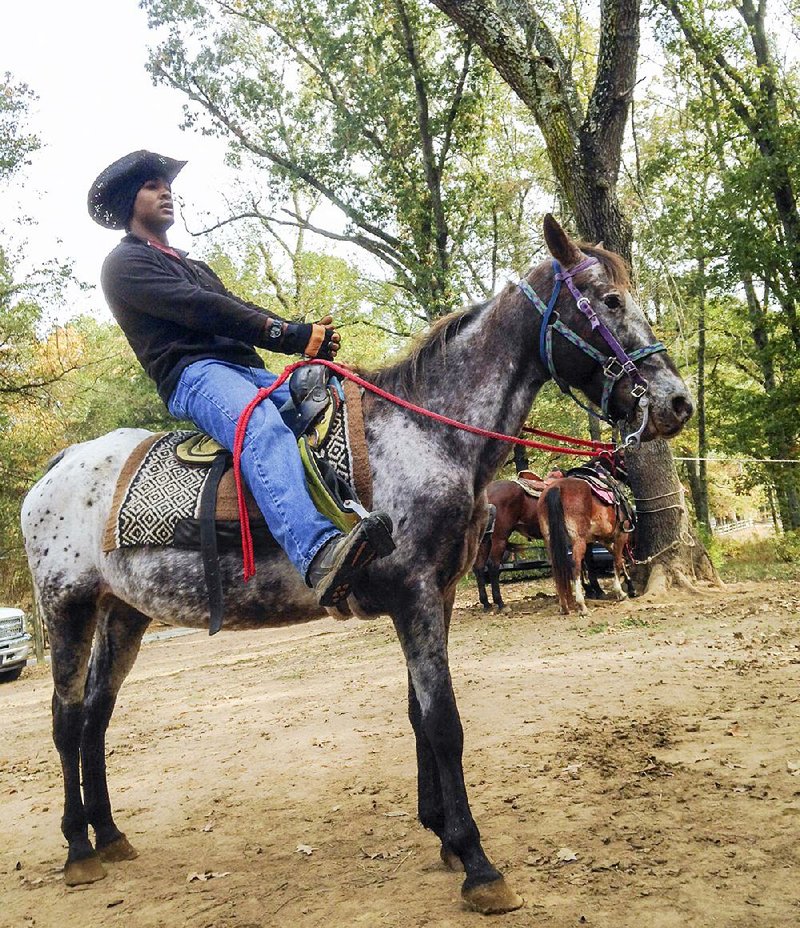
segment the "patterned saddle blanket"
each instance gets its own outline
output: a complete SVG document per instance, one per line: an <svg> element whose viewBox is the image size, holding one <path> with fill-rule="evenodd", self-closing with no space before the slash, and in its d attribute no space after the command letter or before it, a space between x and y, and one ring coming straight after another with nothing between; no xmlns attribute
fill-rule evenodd
<svg viewBox="0 0 800 928"><path fill-rule="evenodd" d="M201 432L181 430L151 435L134 449L119 475L103 540L104 551L147 545L199 548L201 501L218 455L225 455L229 465L219 480L216 493L215 528L219 549L240 549L240 528L237 495L230 453ZM367 508L371 507L372 487L364 431L360 389L348 380L342 386L343 402L337 394L320 421L297 441L310 493L318 508L345 531L357 522L357 515L343 505L351 499ZM262 549L277 546L249 489L245 494L255 548Z"/></svg>

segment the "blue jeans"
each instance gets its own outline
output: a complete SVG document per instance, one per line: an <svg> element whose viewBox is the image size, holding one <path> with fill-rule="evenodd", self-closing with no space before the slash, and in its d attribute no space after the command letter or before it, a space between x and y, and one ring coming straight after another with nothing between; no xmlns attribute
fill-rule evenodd
<svg viewBox="0 0 800 928"><path fill-rule="evenodd" d="M284 384L256 406L249 421L241 458L242 474L265 519L270 531L304 579L314 556L327 541L341 532L317 510L309 495L295 437L277 410L289 397L288 384ZM190 364L183 371L168 404L170 413L180 419L189 419L227 449L232 451L237 419L259 389L269 387L277 378L275 374L261 369L244 367L211 359L203 359Z"/></svg>

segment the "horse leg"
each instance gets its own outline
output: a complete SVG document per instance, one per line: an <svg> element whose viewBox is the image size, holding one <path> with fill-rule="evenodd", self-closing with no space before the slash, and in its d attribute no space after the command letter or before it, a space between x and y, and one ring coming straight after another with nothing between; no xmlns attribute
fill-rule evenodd
<svg viewBox="0 0 800 928"><path fill-rule="evenodd" d="M611 552L613 557L614 567L614 578L612 590L618 601L621 601L628 597L622 587L621 578L625 578L627 584L630 585L630 580L627 575L625 568L623 555L625 543L625 537L621 534L616 537L612 543Z"/></svg>
<svg viewBox="0 0 800 928"><path fill-rule="evenodd" d="M583 565L583 570L585 574L586 580L584 584L584 591L586 596L591 599L601 600L605 597L603 591L599 583L597 575L591 565L591 557L587 556L584 560Z"/></svg>
<svg viewBox="0 0 800 928"><path fill-rule="evenodd" d="M84 801L87 819L95 831L97 852L103 861L118 861L136 858L138 853L114 823L107 784L105 746L106 733L115 705L117 693L137 657L143 634L150 621L148 617L115 599L106 609L99 626L90 664L85 693L83 733L81 743L81 759L83 775Z"/></svg>
<svg viewBox="0 0 800 928"><path fill-rule="evenodd" d="M81 791L80 772L80 749L84 718L84 691L94 631L97 619L96 601L92 595L81 599L62 599L52 605L43 597L42 608L46 617L51 649L51 667L54 683L52 704L53 726L53 739L60 758L64 785L64 809L60 828L68 844L68 854L64 869L64 878L67 886L90 883L105 877L105 870L88 836L88 821Z"/></svg>
<svg viewBox="0 0 800 928"><path fill-rule="evenodd" d="M415 730L419 768L419 807L421 824L434 830L442 842L441 855L450 866L456 856L463 865L466 875L462 888L462 898L473 908L485 914L511 911L522 906L522 900L509 886L488 859L481 845L479 832L470 810L463 773L463 733L450 677L447 654L447 602L433 592L417 597L393 618L406 659L409 673L409 714Z"/></svg>
<svg viewBox="0 0 800 928"><path fill-rule="evenodd" d="M486 566L487 575L491 585L493 600L498 612L502 612L506 607L502 597L499 580L500 576L500 565L502 558L507 546L507 535L504 536L496 530L492 542L490 551Z"/></svg>
<svg viewBox="0 0 800 928"><path fill-rule="evenodd" d="M485 581L486 579L486 565L489 549L491 542L490 538L484 537L479 544L478 552L473 565L473 571L476 581L480 602L485 612L490 611L490 605L486 591Z"/></svg>
<svg viewBox="0 0 800 928"><path fill-rule="evenodd" d="M585 539L582 535L578 534L573 540L572 552L573 562L573 582L574 594L577 607L580 614L584 615L588 612L585 600L582 582L581 581L581 568L585 555L587 546Z"/></svg>
<svg viewBox="0 0 800 928"><path fill-rule="evenodd" d="M444 835L444 816L442 794L437 763L431 744L422 726L422 713L409 671L408 678L408 714L415 737L418 777L418 817L423 827L434 832L441 841L440 855L443 862L448 869L455 871L463 870L461 860L453 850L446 846ZM444 605L445 635L449 637L449 627L455 593L454 589L452 594L446 598Z"/></svg>

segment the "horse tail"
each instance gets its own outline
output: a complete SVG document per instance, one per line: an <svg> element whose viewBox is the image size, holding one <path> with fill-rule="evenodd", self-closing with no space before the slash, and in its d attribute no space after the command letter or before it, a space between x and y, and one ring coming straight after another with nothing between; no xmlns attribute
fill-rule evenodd
<svg viewBox="0 0 800 928"><path fill-rule="evenodd" d="M561 496L561 490L559 486L554 486L546 493L547 516L549 527L549 542L551 562L553 576L559 597L564 602L571 602L573 598L572 584L574 575L574 567L572 555L570 549L570 540L566 527Z"/></svg>

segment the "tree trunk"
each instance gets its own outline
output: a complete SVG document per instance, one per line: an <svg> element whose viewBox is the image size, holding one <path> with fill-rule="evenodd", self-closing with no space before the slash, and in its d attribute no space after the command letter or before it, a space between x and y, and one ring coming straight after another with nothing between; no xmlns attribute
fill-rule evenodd
<svg viewBox="0 0 800 928"><path fill-rule="evenodd" d="M593 441L601 442L601 430L600 421L597 416L590 412L588 414L588 421L590 437Z"/></svg>
<svg viewBox="0 0 800 928"><path fill-rule="evenodd" d="M630 262L632 230L616 195L624 131L635 84L639 37L640 0L605 0L601 5L600 37L595 83L585 109L571 74L571 65L533 2L496 3L491 0L430 0L464 30L481 49L532 114L544 138L553 172L575 218L579 235L589 242L601 241ZM670 510L647 515L639 533L640 539L652 532L655 540L647 549L668 548L655 567L676 576L694 572L692 554L697 548L713 573L706 551L698 541L693 549L681 542L680 519L670 518ZM645 446L651 451L626 451L626 461L635 465L634 492L640 498L658 495L660 486L679 487L673 458L666 442L660 441ZM646 582L651 562L644 559L638 574ZM654 467L653 486L648 473Z"/></svg>
<svg viewBox="0 0 800 928"><path fill-rule="evenodd" d="M631 487L635 496L638 521L635 550L635 580L648 593L661 593L673 585L695 590L695 580L707 580L719 583L719 577L704 547L691 530L684 498L684 490L678 479L670 449L664 440L655 440L642 445L636 453L626 453L626 463Z"/></svg>
<svg viewBox="0 0 800 928"><path fill-rule="evenodd" d="M523 470L527 470L529 466L529 461L524 446L518 445L514 446L513 456L515 468L517 473Z"/></svg>
<svg viewBox="0 0 800 928"><path fill-rule="evenodd" d="M697 495L695 499L695 509L698 521L704 526L707 532L711 534L711 526L708 502L707 451L705 392L706 317L706 295L705 258L701 256L698 260L698 333L697 366L697 418L698 440Z"/></svg>

